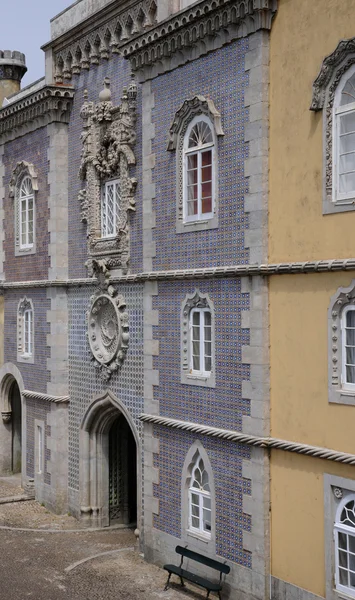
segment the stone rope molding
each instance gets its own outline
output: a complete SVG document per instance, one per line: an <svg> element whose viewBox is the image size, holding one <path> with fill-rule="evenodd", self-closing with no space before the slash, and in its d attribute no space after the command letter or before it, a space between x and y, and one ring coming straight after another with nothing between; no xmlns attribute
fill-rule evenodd
<svg viewBox="0 0 355 600"><path fill-rule="evenodd" d="M23 390L21 393L23 397L27 398L28 399L38 400L48 402L52 402L58 404L62 404L69 403L70 401L70 397L68 396L55 396L38 392L36 392L28 390Z"/></svg>
<svg viewBox="0 0 355 600"><path fill-rule="evenodd" d="M312 261L266 264L236 265L194 269L183 269L167 271L145 272L109 278L111 283L139 283L152 281L225 278L232 277L265 276L280 275L318 273L349 271L355 271L355 258L335 259ZM83 278L79 279L53 280L37 280L18 282L12 282L0 281L0 291L8 289L89 286L96 286L98 281L94 278Z"/></svg>
<svg viewBox="0 0 355 600"><path fill-rule="evenodd" d="M264 437L240 433L238 432L211 427L164 417L145 414L141 414L140 420L146 423L187 431L194 433L208 436L266 449L277 449L315 457L351 465L355 465L355 455L336 451L330 449L268 437Z"/></svg>

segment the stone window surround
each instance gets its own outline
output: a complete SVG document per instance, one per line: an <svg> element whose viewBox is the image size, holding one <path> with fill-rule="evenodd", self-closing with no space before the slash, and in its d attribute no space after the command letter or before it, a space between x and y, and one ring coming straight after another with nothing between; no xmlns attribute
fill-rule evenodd
<svg viewBox="0 0 355 600"><path fill-rule="evenodd" d="M209 556L215 552L216 517L215 494L215 487L213 471L211 465L207 452L200 441L198 439L190 448L186 456L182 472L181 493L181 541L188 544L190 548L195 547L199 551L206 552ZM198 455L203 461L204 467L208 475L211 493L211 536L204 535L189 529L189 491L193 469L196 464Z"/></svg>
<svg viewBox="0 0 355 600"><path fill-rule="evenodd" d="M181 383L184 384L214 388L216 384L215 379L215 314L214 305L208 294L202 293L196 288L194 292L186 295L181 308ZM212 368L209 376L193 374L189 374L190 366L191 351L190 332L190 313L192 309L197 308L209 308L211 313L211 328L212 350Z"/></svg>
<svg viewBox="0 0 355 600"><path fill-rule="evenodd" d="M33 304L32 300L28 299L27 297L23 297L20 301L18 305L17 314L17 361L19 362L33 364L34 362L34 354L35 350L34 345L34 311ZM32 311L32 354L24 354L24 315L27 309Z"/></svg>
<svg viewBox="0 0 355 600"><path fill-rule="evenodd" d="M338 288L337 292L332 296L328 311L328 402L355 406L355 390L345 389L342 385L342 367L343 363L342 356L342 315L345 308L350 305L355 305L355 280L353 280L349 287L344 287Z"/></svg>
<svg viewBox="0 0 355 600"><path fill-rule="evenodd" d="M325 553L326 579L326 600L338 600L341 598L349 598L349 596L335 589L335 553L334 528L337 510L343 499L347 495L353 495L355 492L355 481L341 477L336 476L324 473L324 516L325 520L324 529Z"/></svg>
<svg viewBox="0 0 355 600"><path fill-rule="evenodd" d="M223 136L224 134L221 124L221 116L219 112L216 108L213 101L202 96L196 96L185 101L177 111L169 131L168 151L176 151L176 233L186 233L194 231L208 230L218 228L218 151L217 136ZM210 125L214 141L213 173L214 181L213 192L214 196L213 203L213 215L211 218L201 219L194 221L184 221L184 168L186 135L188 135L191 123L199 116Z"/></svg>
<svg viewBox="0 0 355 600"><path fill-rule="evenodd" d="M22 256L36 253L36 192L38 192L38 177L37 172L33 164L23 161L18 162L12 173L12 176L9 185L9 194L10 198L14 198L14 217L15 221L14 225L15 229L15 256ZM31 247L27 248L22 248L20 242L20 230L21 206L19 194L21 183L26 177L29 177L31 181L33 193L33 243Z"/></svg>
<svg viewBox="0 0 355 600"><path fill-rule="evenodd" d="M315 111L323 110L323 214L331 214L355 210L355 203L344 203L344 201L335 202L333 198L334 194L333 178L334 136L334 107L337 91L342 82L342 78L355 63L355 38L347 40L342 40L334 51L328 56L324 58L320 71L313 84L313 92L310 110Z"/></svg>
<svg viewBox="0 0 355 600"><path fill-rule="evenodd" d="M43 478L44 474L45 458L45 424L43 420L35 419L34 424L34 429L35 435L34 434L35 443L35 476L38 477ZM39 430L41 430L41 449L40 447Z"/></svg>

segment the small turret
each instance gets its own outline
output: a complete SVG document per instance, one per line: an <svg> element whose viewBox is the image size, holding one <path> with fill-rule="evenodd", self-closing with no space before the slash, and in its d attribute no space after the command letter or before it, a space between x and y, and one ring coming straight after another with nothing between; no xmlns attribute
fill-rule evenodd
<svg viewBox="0 0 355 600"><path fill-rule="evenodd" d="M21 81L23 76L27 70L25 56L24 54L17 51L3 50L5 51L0 50L0 108L2 107L4 98L8 97L18 92L21 87Z"/></svg>

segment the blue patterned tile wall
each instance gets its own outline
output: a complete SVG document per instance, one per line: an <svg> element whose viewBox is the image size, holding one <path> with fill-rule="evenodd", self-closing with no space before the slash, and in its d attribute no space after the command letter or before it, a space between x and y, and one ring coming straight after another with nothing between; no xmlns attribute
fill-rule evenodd
<svg viewBox="0 0 355 600"><path fill-rule="evenodd" d="M159 340L159 356L154 358L154 368L159 370L159 386L154 388L154 398L159 401L161 415L228 429L241 430L243 415L249 415L251 402L242 398L242 381L250 379L250 366L242 363L242 346L250 344L249 331L241 328L241 312L249 309L249 294L241 293L241 279L225 279L223 280L192 281L159 283L158 296L154 297L153 308L159 309L159 325L154 327L153 338ZM181 307L186 295L194 293L196 289L208 294L214 305L215 315L215 342L216 388L198 387L180 383L181 365L180 343L181 327L180 319Z"/></svg>
<svg viewBox="0 0 355 600"><path fill-rule="evenodd" d="M49 373L47 370L47 359L50 355L50 349L47 345L47 336L50 332L50 326L47 322L47 311L50 310L50 300L47 299L45 289L30 289L13 291L7 290L5 294L4 323L4 362L11 362L15 364L21 372L26 389L43 393L47 393L47 383L49 380ZM33 302L34 314L34 364L30 364L21 362L17 362L17 311L19 302L25 296Z"/></svg>
<svg viewBox="0 0 355 600"><path fill-rule="evenodd" d="M71 288L68 295L69 323L75 323L75 327L69 328L69 393L71 400L69 407L69 488L79 490L79 437L80 425L86 410L94 398L108 389L125 405L140 435L142 430L142 424L138 417L143 411L144 392L143 387L144 382L143 363L143 285L134 285L123 285L119 287L119 293L123 295L127 304L127 309L129 316L130 339L127 356L119 372L115 373L107 384L101 379L92 359L87 338L87 312L90 306L90 298L94 290L86 288Z"/></svg>
<svg viewBox="0 0 355 600"><path fill-rule="evenodd" d="M250 450L248 446L240 445L234 443L206 437L199 437L191 433L168 429L161 427L154 427L154 434L159 440L159 454L154 455L154 466L159 468L159 476L160 484L153 484L153 493L159 500L159 515L154 516L154 527L181 539L181 528L187 525L181 523L181 489L184 463L188 450L197 439L202 443L209 457L215 480L216 539L216 552L219 556L246 567L251 567L251 554L243 549L243 531L251 531L251 517L243 512L243 494L251 495L251 482L242 478L242 461L250 459Z"/></svg>
<svg viewBox="0 0 355 600"><path fill-rule="evenodd" d="M87 88L89 101L97 102L99 94L103 87L103 81L105 77L109 77L111 81L112 100L115 106L119 104L123 89L130 81L130 74L129 63L115 55L108 61L96 66L92 65L89 71L82 71L80 75L75 75L70 83L74 86L76 91L69 126L69 262L69 275L74 278L87 276L85 264L88 258L87 254L86 225L81 222L80 205L78 198L78 192L83 187L83 183L78 176L82 146L80 136L82 132L83 122L80 116L80 111L84 101L83 92ZM130 230L131 254L130 271L135 272L142 270L142 194L141 177L142 167L141 98L139 89L137 101L137 141L135 146L136 166L130 170L131 176L137 178L138 182L136 193L136 212L130 213Z"/></svg>
<svg viewBox="0 0 355 600"><path fill-rule="evenodd" d="M244 108L244 92L248 84L248 75L245 71L244 59L248 46L248 39L244 38L157 78L152 81L152 90L155 95L155 107L151 113L156 135L151 148L156 155L156 165L154 169L153 180L156 185L156 196L153 207L156 212L156 227L153 234L157 249L156 256L153 262L154 269L198 268L239 263L244 264L249 262L249 252L244 247L244 232L248 225L248 219L244 212L244 197L247 192L247 180L244 176L244 161L248 154L248 145L244 141L244 126L248 119L248 109ZM212 99L222 116L222 123L225 136L218 141L219 228L215 230L176 234L176 153L167 151L168 132L176 112L185 100L196 95L203 95Z"/></svg>

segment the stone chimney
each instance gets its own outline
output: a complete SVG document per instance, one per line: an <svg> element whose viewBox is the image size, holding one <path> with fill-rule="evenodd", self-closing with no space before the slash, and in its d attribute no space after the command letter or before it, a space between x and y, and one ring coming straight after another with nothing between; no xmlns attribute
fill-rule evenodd
<svg viewBox="0 0 355 600"><path fill-rule="evenodd" d="M5 51L0 50L0 108L2 107L4 98L8 97L18 92L21 87L21 80L27 69L24 54L17 51L3 50Z"/></svg>

